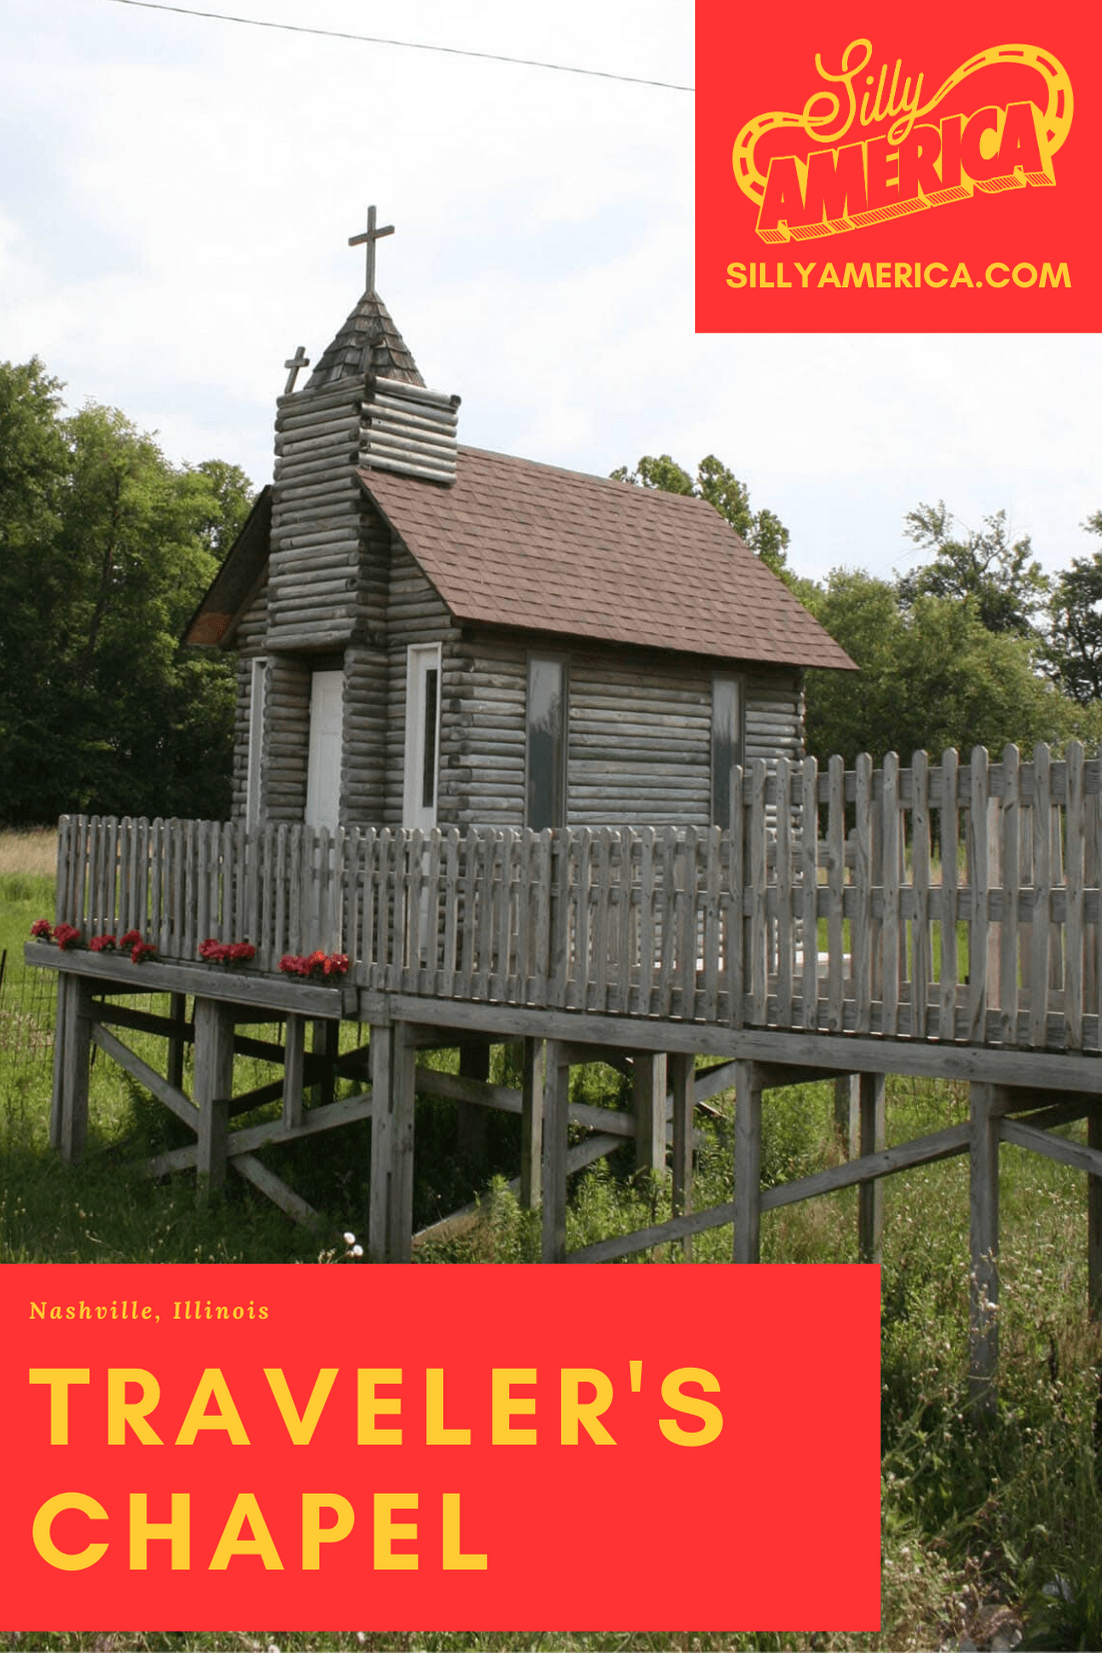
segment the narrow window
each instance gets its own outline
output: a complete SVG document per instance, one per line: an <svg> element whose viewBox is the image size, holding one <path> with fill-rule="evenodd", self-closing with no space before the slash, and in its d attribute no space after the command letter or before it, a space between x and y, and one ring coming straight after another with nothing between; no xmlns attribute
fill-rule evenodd
<svg viewBox="0 0 1102 1653"><path fill-rule="evenodd" d="M530 657L528 680L526 825L534 830L565 825L566 812L566 662L561 659Z"/></svg>
<svg viewBox="0 0 1102 1653"><path fill-rule="evenodd" d="M261 777L267 670L268 660L262 656L252 660L251 665L245 818L247 831L252 831L260 824Z"/></svg>
<svg viewBox="0 0 1102 1653"><path fill-rule="evenodd" d="M406 720L403 795L403 826L429 832L437 823L442 653L440 644L410 646L407 651L406 690Z"/></svg>
<svg viewBox="0 0 1102 1653"><path fill-rule="evenodd" d="M712 822L727 830L732 826L731 770L733 765L742 763L742 697L740 680L736 677L716 675L713 680L712 719Z"/></svg>
<svg viewBox="0 0 1102 1653"><path fill-rule="evenodd" d="M423 810L434 810L436 801L438 693L439 667L433 664L425 673L424 694L423 751L421 802Z"/></svg>

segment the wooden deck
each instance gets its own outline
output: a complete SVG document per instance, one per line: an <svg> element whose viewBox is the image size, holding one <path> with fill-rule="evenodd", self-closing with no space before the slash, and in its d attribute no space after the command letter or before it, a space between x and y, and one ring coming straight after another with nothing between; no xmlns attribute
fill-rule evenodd
<svg viewBox="0 0 1102 1653"><path fill-rule="evenodd" d="M315 1217L256 1157L257 1148L371 1118L370 1254L380 1260L411 1256L415 1094L450 1096L469 1137L487 1107L522 1115L521 1199L541 1209L545 1261L607 1261L730 1223L735 1262L757 1261L761 1214L774 1206L857 1185L861 1257L879 1255L882 1178L956 1153L969 1155L973 1276L972 1357L977 1396L991 1398L996 1353L998 1145L1012 1141L1087 1173L1090 1312L1102 1319L1102 765L1073 744L1059 762L1042 746L1027 763L1010 747L996 764L983 753L871 765L761 763L731 776L740 829L380 832L273 826L248 834L241 823L63 818L60 827L56 921L79 928L85 948L27 947L28 961L60 970L53 1137L67 1159L79 1158L87 1125L87 1063L93 1043L123 1065L195 1131L195 1144L160 1157L154 1173L192 1166L215 1187L231 1166L301 1222ZM673 1218L568 1255L565 1221L568 1174L631 1137L639 1165L673 1173ZM759 1185L763 1096L772 1087L833 1076L854 1149L850 1161L776 1189ZM968 1081L969 1117L929 1137L886 1148L883 1077L892 1072ZM691 1207L694 1108L721 1088L734 1091L733 1200L704 1212ZM569 1101L570 1065L601 1058L631 1074L631 1110L581 1109ZM278 1030L262 1047L283 1075L247 1097L232 1097L234 1050L262 1053L247 1024L268 1018ZM278 972L280 956L317 950L350 956L343 983L308 983ZM138 929L159 951L149 963L85 950L93 937ZM521 1042L524 1080L516 1089L487 1083L490 1042ZM197 948L206 938L253 943L258 956L244 971L200 962ZM166 1038L165 1073L155 1072L121 1040L128 1025ZM417 1065L418 1049L444 1046L462 1050L458 1077ZM167 1017L116 1002L136 991L172 994ZM339 1055L334 1030L341 1020L367 1025L367 1038ZM278 1101L277 1117L234 1131L233 1116ZM193 1094L183 1091L183 1046L195 1048ZM1086 1143L1059 1134L1065 1124L1086 1119ZM334 1082L343 1075L360 1088L337 1102ZM590 1133L571 1145L570 1125Z"/></svg>

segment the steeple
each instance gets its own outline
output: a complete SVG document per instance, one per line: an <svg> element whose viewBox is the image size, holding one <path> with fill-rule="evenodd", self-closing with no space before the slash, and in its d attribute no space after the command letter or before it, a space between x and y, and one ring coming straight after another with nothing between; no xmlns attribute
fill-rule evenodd
<svg viewBox="0 0 1102 1653"><path fill-rule="evenodd" d="M367 290L318 361L305 387L307 392L317 391L340 379L351 377L363 378L370 373L385 378L423 387L424 382L413 357L378 294Z"/></svg>

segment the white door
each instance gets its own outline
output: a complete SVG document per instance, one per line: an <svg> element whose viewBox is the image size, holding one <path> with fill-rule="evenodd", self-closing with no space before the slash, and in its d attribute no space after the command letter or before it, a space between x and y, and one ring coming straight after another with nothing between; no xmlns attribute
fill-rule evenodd
<svg viewBox="0 0 1102 1653"><path fill-rule="evenodd" d="M441 649L439 644L410 646L407 657L407 682L403 826L428 832L436 825L439 748Z"/></svg>
<svg viewBox="0 0 1102 1653"><path fill-rule="evenodd" d="M339 820L343 710L343 671L314 671L312 679L306 813L306 825L336 829Z"/></svg>

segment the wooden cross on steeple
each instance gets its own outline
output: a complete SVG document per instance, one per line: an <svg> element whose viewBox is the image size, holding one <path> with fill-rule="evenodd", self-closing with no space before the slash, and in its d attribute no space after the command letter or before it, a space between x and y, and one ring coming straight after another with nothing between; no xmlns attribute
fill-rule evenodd
<svg viewBox="0 0 1102 1653"><path fill-rule="evenodd" d="M366 231L348 239L349 247L366 243L366 292L372 295L375 291L375 244L378 239L396 233L393 225L380 228L376 228L376 207L372 205L368 207Z"/></svg>

